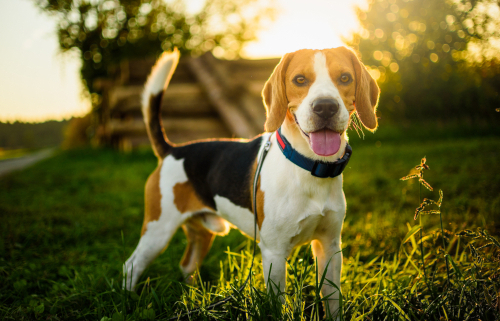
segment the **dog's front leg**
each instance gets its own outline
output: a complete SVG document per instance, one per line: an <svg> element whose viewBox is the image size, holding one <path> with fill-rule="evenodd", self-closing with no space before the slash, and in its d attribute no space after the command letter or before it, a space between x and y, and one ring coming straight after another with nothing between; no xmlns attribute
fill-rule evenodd
<svg viewBox="0 0 500 321"><path fill-rule="evenodd" d="M286 283L286 261L287 255L286 251L279 250L274 247L270 248L266 247L262 242L258 245L261 249L265 282L268 291L272 291L277 295L284 292ZM284 298L280 296L280 300L284 303Z"/></svg>
<svg viewBox="0 0 500 321"><path fill-rule="evenodd" d="M340 304L340 281L343 257L342 256L341 247L340 230L338 234L339 236L331 239L315 240L312 243L313 252L317 260L318 268L318 278L320 281L324 273L326 273L325 279L321 291L323 297L328 297L327 304L325 304L325 309L327 316L335 317L339 321L341 311L339 310ZM336 286L330 285L332 281Z"/></svg>

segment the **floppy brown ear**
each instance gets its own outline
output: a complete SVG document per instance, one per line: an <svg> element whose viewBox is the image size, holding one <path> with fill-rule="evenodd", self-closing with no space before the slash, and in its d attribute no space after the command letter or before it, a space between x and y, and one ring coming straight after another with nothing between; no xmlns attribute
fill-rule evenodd
<svg viewBox="0 0 500 321"><path fill-rule="evenodd" d="M355 72L356 89L355 98L355 105L356 111L362 123L368 130L373 131L377 128L378 125L376 115L376 109L378 102L380 90L376 82L356 55L351 50L344 48L350 56Z"/></svg>
<svg viewBox="0 0 500 321"><path fill-rule="evenodd" d="M275 68L272 74L266 83L262 92L263 99L266 110L266 121L264 127L266 132L272 132L277 130L281 125L285 119L288 106L288 100L286 96L285 77L287 68L291 60L293 53L287 53L282 58L279 63Z"/></svg>

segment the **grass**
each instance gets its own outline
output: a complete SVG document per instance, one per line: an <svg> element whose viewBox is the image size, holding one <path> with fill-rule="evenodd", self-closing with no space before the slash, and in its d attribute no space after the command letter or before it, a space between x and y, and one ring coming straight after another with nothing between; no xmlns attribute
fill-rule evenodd
<svg viewBox="0 0 500 321"><path fill-rule="evenodd" d="M253 270L252 285L239 294L236 290L246 275L252 251L250 242L235 229L225 238L218 237L197 276L198 283L191 287L184 284L178 266L187 241L179 230L165 252L144 272L137 294L121 291L121 265L132 252L139 238L142 221L144 182L157 163L150 150L124 154L115 151L83 149L63 152L24 171L0 178L0 318L7 320L116 320L165 319L192 308L202 306L231 294L235 299L217 312L200 311L190 319L259 320L271 319L314 320L323 315L316 289L318 284L328 280L317 280L313 260L308 246L297 249L289 260L289 276L286 294L268 295L264 287L259 254ZM352 133L353 156L344 176L344 186L348 207L343 232L344 265L342 277L343 320L497 320L500 312L499 250L495 241L500 234L500 181L499 168L500 140L497 129L475 132L456 129L457 137L452 139L434 130L425 135L421 131L392 136L401 129L383 128L375 135L369 134L362 141ZM443 229L438 215L422 216L422 245L414 219L415 210L424 198L438 200L438 189L445 191L441 209ZM420 187L417 180L401 181L424 155L431 170L425 172L425 179L437 190L432 192ZM283 308L280 297L287 302Z"/></svg>

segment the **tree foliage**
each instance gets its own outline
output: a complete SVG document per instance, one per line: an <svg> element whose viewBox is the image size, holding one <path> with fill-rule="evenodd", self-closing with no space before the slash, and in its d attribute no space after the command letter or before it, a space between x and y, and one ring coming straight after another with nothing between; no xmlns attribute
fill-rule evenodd
<svg viewBox="0 0 500 321"><path fill-rule="evenodd" d="M362 29L346 42L358 50L365 64L370 67L372 75L377 78L382 91L380 102L381 117L394 120L407 119L433 119L446 120L452 118L483 118L491 117L499 103L500 74L499 61L490 53L499 51L492 46L491 39L499 39L498 19L488 9L499 5L488 0L480 1L458 0L454 2L443 0L372 0L367 11L359 9L357 13Z"/></svg>
<svg viewBox="0 0 500 321"><path fill-rule="evenodd" d="M82 78L90 93L98 93L92 82L97 78L107 75L111 67L118 64L122 59L157 55L162 51L178 47L182 54L192 54L197 55L212 50L216 56L232 59L238 56L244 43L255 38L255 34L262 20L272 18L274 13L272 8L262 4L257 0L207 0L202 10L196 14L188 14L181 0L168 3L162 0L33 0L37 6L54 16L57 21L60 48L64 51L76 50L82 58Z"/></svg>

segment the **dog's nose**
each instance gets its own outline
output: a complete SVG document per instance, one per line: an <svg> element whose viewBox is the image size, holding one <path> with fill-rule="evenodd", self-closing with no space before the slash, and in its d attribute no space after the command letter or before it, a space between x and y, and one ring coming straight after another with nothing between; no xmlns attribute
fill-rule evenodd
<svg viewBox="0 0 500 321"><path fill-rule="evenodd" d="M320 118L326 119L330 118L335 114L336 114L339 108L339 105L337 101L333 99L319 99L315 101L314 101L312 105L313 109L313 112L317 114Z"/></svg>

